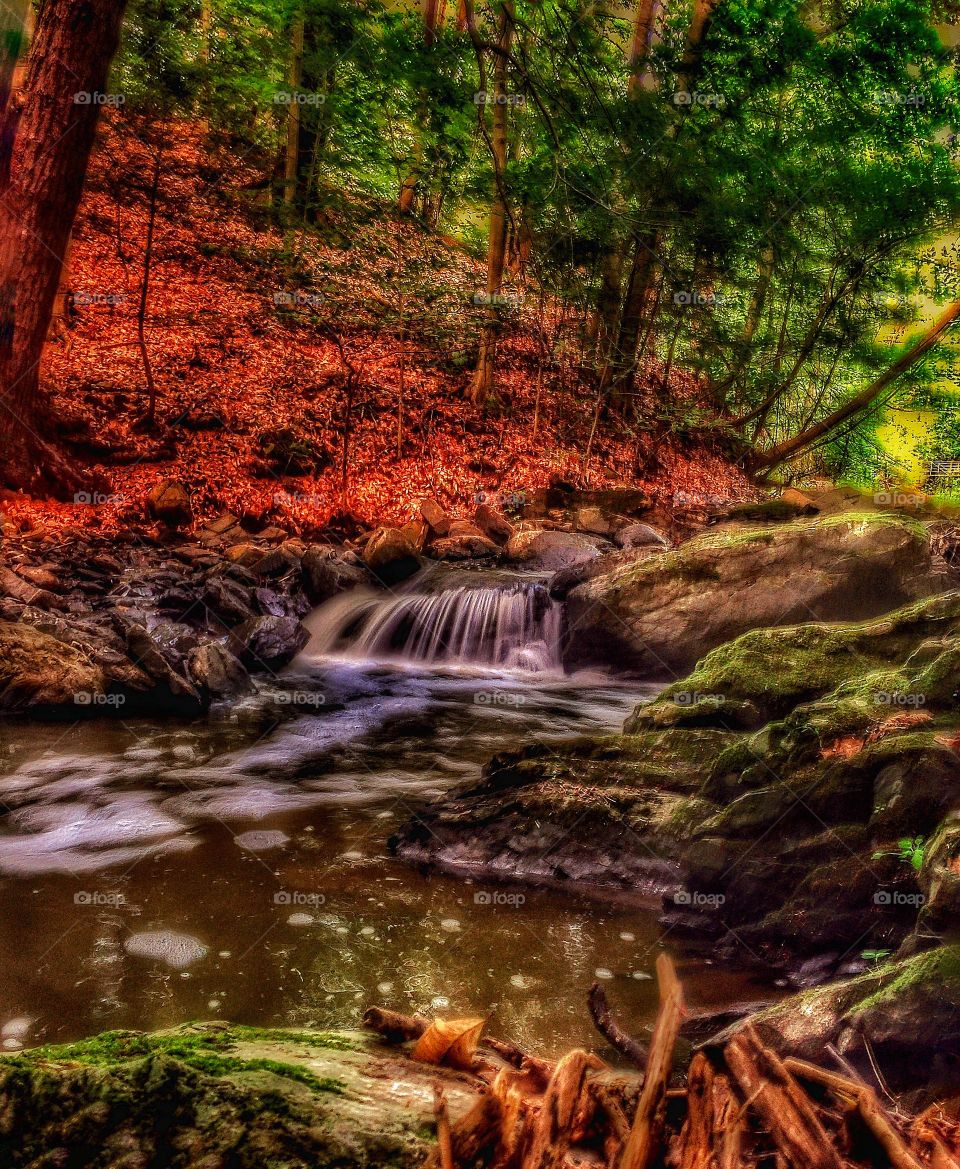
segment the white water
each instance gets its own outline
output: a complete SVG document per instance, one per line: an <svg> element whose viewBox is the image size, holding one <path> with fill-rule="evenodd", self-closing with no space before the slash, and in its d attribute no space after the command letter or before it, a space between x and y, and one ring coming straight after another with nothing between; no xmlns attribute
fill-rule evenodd
<svg viewBox="0 0 960 1169"><path fill-rule="evenodd" d="M561 610L542 583L516 582L493 586L459 586L432 593L412 592L386 595L369 590L353 591L320 607L307 622L312 638L304 653L311 657L338 656L360 660L401 659L427 663L468 664L537 673L560 672L560 642Z"/></svg>

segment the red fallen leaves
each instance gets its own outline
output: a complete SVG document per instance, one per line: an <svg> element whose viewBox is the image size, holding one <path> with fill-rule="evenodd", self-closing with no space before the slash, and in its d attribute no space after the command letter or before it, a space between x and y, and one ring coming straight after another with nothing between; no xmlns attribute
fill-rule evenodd
<svg viewBox="0 0 960 1169"><path fill-rule="evenodd" d="M744 497L747 483L720 455L704 448L681 450L660 435L634 433L620 420L599 418L591 444L596 398L577 378L575 336L560 320L561 306L528 297L502 340L500 392L510 416L486 416L463 400L479 311L471 301L483 281L483 268L458 249L356 198L324 213L323 230L337 238L335 247L316 233L294 233L286 241L248 189L262 177L250 161L204 145L197 126L177 125L163 163L146 337L159 391L160 432L151 434L138 425L146 407L145 379L136 341L136 317L146 233L145 179L153 157L120 114L105 128L75 231L69 281L76 302L64 341L48 345L43 372L59 412L89 423L88 462L102 484L92 506L17 500L2 507L18 525L83 526L109 531L143 519L146 492L160 478L180 479L190 487L199 519L227 510L274 519L288 528L317 528L339 511L399 523L413 516L417 500L433 495L453 510L466 510L479 493L531 491L559 478L582 486L638 485L657 497L682 492L686 500ZM317 473L294 477L280 475L257 462L259 433L290 427L305 445L323 455ZM696 385L681 373L672 379L671 396L696 400ZM561 338L540 379L538 337ZM646 370L639 388L653 383L653 370ZM655 479L636 473L656 464ZM345 439L347 491L342 490Z"/></svg>

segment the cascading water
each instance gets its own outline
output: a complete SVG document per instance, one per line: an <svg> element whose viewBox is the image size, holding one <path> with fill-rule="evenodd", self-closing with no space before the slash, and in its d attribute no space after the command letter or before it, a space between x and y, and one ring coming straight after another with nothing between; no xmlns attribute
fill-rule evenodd
<svg viewBox="0 0 960 1169"><path fill-rule="evenodd" d="M561 611L541 582L516 581L501 585L452 587L433 593L413 592L388 596L368 590L353 591L320 607L307 622L313 636L306 651L308 655L373 659L388 658L450 664L463 663L540 673L560 670L560 637Z"/></svg>

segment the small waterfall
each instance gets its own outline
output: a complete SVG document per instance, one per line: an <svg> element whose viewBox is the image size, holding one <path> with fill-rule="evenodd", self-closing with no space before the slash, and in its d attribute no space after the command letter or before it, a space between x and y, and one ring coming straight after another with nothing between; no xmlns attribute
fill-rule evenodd
<svg viewBox="0 0 960 1169"><path fill-rule="evenodd" d="M445 664L465 663L535 672L560 670L560 610L542 583L515 582L495 587L457 587L431 593L412 593L388 596L368 590L352 591L321 606L307 622L313 636L305 652L309 655L375 659L386 658Z"/></svg>

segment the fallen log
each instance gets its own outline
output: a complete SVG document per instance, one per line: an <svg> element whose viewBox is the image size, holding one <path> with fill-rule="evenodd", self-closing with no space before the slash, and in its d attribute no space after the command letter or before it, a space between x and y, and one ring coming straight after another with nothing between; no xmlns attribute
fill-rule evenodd
<svg viewBox="0 0 960 1169"><path fill-rule="evenodd" d="M455 1167L474 1164L478 1157L495 1146L500 1131L501 1111L500 1103L492 1093L485 1093L468 1113L450 1129L452 1160ZM424 1163L424 1169L444 1169L441 1149L438 1144Z"/></svg>
<svg viewBox="0 0 960 1169"><path fill-rule="evenodd" d="M444 1092L441 1087L435 1087L435 1102L434 1106L437 1132L438 1154L440 1169L455 1169L450 1120Z"/></svg>
<svg viewBox="0 0 960 1169"><path fill-rule="evenodd" d="M751 1107L768 1129L785 1164L793 1169L841 1169L841 1161L809 1099L789 1073L777 1055L764 1047L753 1027L748 1025L730 1041L724 1052L725 1061L744 1095L751 1100Z"/></svg>
<svg viewBox="0 0 960 1169"><path fill-rule="evenodd" d="M585 1091L587 1074L592 1069L602 1069L605 1065L596 1055L577 1049L564 1056L558 1063L538 1111L533 1118L530 1138L523 1161L523 1169L563 1169L567 1152L573 1142L576 1127L583 1127L583 1119L578 1116Z"/></svg>
<svg viewBox="0 0 960 1169"><path fill-rule="evenodd" d="M697 1053L692 1060L688 1074L687 1100L688 1104L687 1117L680 1134L679 1169L710 1169L713 1157L713 1135L715 1126L713 1089L714 1075L713 1070L705 1055Z"/></svg>
<svg viewBox="0 0 960 1169"><path fill-rule="evenodd" d="M390 1042L404 1042L419 1039L431 1025L431 1020L419 1015L407 1015L374 1006L365 1011L362 1021L364 1027L374 1031Z"/></svg>
<svg viewBox="0 0 960 1169"><path fill-rule="evenodd" d="M624 1146L619 1169L648 1169L662 1141L664 1103L684 1009L682 988L670 957L664 953L658 958L656 966L660 997L660 1009L651 1040L642 1092L630 1133Z"/></svg>

